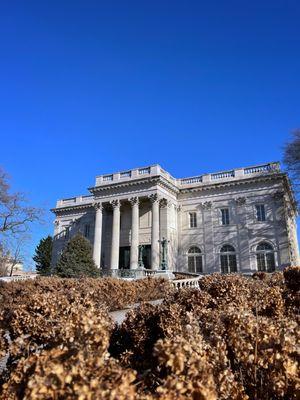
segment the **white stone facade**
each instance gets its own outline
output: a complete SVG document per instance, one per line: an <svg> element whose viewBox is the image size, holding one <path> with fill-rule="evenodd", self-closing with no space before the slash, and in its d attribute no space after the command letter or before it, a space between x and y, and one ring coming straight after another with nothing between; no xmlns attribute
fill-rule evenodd
<svg viewBox="0 0 300 400"><path fill-rule="evenodd" d="M95 187L89 188L91 195L59 200L53 211L56 215L54 236L53 259L54 265L69 238L79 231L91 241L95 262L99 267L110 269L127 268L134 269L139 268L139 261L143 260L142 265L147 268L160 269L162 260L162 240L167 239L167 251L168 269L175 271L184 271L210 273L215 272L243 272L247 273L265 269L274 270L292 264L300 265L296 229L296 206L287 175L280 171L279 163L267 164L181 179L175 179L158 165L140 168L96 177Z"/></svg>

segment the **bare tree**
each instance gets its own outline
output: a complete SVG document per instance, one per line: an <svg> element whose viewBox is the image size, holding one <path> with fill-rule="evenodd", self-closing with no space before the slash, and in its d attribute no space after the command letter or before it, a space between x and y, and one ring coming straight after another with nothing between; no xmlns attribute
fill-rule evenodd
<svg viewBox="0 0 300 400"><path fill-rule="evenodd" d="M286 166L293 183L293 186L296 194L299 196L300 190L300 129L296 129L292 134L292 139L285 145L284 150L284 162Z"/></svg>
<svg viewBox="0 0 300 400"><path fill-rule="evenodd" d="M39 220L41 216L41 210L37 208L33 207L27 205L27 200L23 193L10 193L10 186L8 182L8 176L1 168L0 173L0 233L10 232L12 234L24 233L28 230L30 223L34 222Z"/></svg>
<svg viewBox="0 0 300 400"><path fill-rule="evenodd" d="M0 277L3 276L7 276L8 274L8 266L7 261L8 255L8 251L4 249L4 247L2 243L0 243Z"/></svg>
<svg viewBox="0 0 300 400"><path fill-rule="evenodd" d="M41 220L43 212L40 208L33 207L28 205L28 201L23 193L16 192L12 192L10 186L7 175L2 168L0 171L0 267L2 274L6 267L6 273L12 275L14 267L20 262L22 261L23 246L28 239L31 225L33 223Z"/></svg>

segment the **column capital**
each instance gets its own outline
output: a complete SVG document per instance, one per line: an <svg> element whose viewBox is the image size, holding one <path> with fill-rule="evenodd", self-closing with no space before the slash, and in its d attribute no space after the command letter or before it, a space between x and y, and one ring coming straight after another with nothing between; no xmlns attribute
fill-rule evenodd
<svg viewBox="0 0 300 400"><path fill-rule="evenodd" d="M210 201L206 201L202 203L200 203L200 207L204 210L208 210L212 208L212 202Z"/></svg>
<svg viewBox="0 0 300 400"><path fill-rule="evenodd" d="M110 202L111 206L115 209L116 208L120 208L121 205L120 200L116 199L115 199L111 201Z"/></svg>
<svg viewBox="0 0 300 400"><path fill-rule="evenodd" d="M280 191L276 191L276 192L272 194L273 199L276 200L281 200L284 196L284 192Z"/></svg>
<svg viewBox="0 0 300 400"><path fill-rule="evenodd" d="M157 194L152 194L148 196L148 197L153 205L154 202L155 203L159 203L161 199L160 198Z"/></svg>
<svg viewBox="0 0 300 400"><path fill-rule="evenodd" d="M136 197L132 197L127 200L131 203L132 208L134 205L139 205L139 197L135 196Z"/></svg>
<svg viewBox="0 0 300 400"><path fill-rule="evenodd" d="M165 198L163 198L160 200L160 204L162 208L171 208L172 205L174 205L174 203L171 203L173 202Z"/></svg>
<svg viewBox="0 0 300 400"><path fill-rule="evenodd" d="M242 196L241 197L235 198L235 201L238 206L240 206L246 204L246 197Z"/></svg>
<svg viewBox="0 0 300 400"><path fill-rule="evenodd" d="M103 210L103 204L100 202L95 202L93 205L94 208L97 212L98 210L102 212Z"/></svg>

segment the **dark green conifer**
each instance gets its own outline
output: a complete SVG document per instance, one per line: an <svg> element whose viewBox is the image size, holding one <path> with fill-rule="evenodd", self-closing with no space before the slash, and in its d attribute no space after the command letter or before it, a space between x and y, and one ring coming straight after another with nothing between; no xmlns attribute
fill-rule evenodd
<svg viewBox="0 0 300 400"><path fill-rule="evenodd" d="M46 276L51 275L51 262L52 250L53 240L51 236L47 236L46 238L41 239L38 245L35 250L35 254L33 257L34 262L35 260L36 266L36 270L38 274Z"/></svg>
<svg viewBox="0 0 300 400"><path fill-rule="evenodd" d="M90 242L84 237L80 234L73 236L67 244L56 266L54 273L61 277L74 278L78 278L83 276L96 277L99 275L99 271L92 257L92 248Z"/></svg>

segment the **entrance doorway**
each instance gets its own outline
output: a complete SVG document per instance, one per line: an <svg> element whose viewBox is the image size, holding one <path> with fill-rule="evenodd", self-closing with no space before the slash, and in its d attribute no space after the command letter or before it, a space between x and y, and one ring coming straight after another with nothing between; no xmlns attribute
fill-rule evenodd
<svg viewBox="0 0 300 400"><path fill-rule="evenodd" d="M119 260L119 269L130 269L130 246L123 246L125 247L120 247Z"/></svg>
<svg viewBox="0 0 300 400"><path fill-rule="evenodd" d="M144 268L149 269L151 269L151 245L144 245L143 252L143 260Z"/></svg>
<svg viewBox="0 0 300 400"><path fill-rule="evenodd" d="M120 247L119 258L119 269L130 269L130 246L122 246L124 247ZM144 245L143 248L143 260L144 268L149 269L151 268L151 245Z"/></svg>

